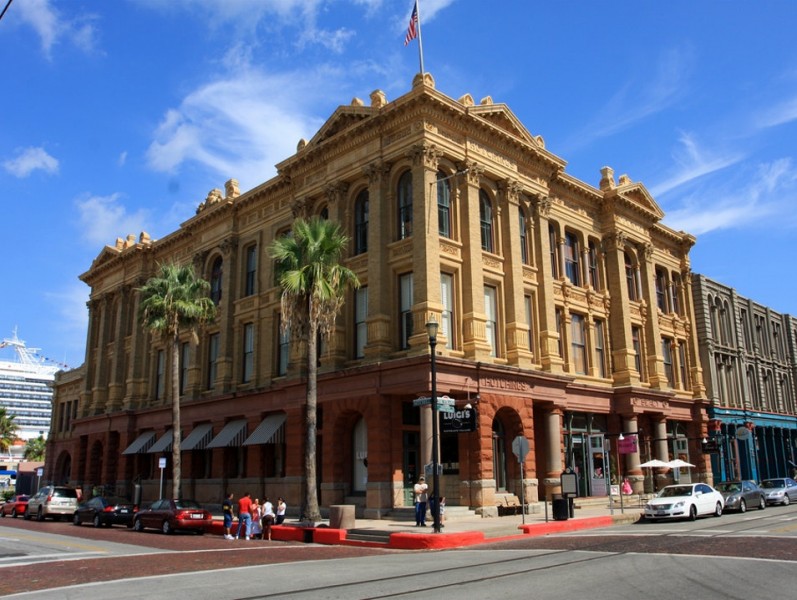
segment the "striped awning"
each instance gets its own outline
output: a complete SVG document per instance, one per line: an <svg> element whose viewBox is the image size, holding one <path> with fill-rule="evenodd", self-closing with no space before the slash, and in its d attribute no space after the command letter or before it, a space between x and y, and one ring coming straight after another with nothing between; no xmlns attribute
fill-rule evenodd
<svg viewBox="0 0 797 600"><path fill-rule="evenodd" d="M167 452L172 450L173 438L173 431L174 430L170 429L162 436L149 448L148 453L156 453Z"/></svg>
<svg viewBox="0 0 797 600"><path fill-rule="evenodd" d="M196 426L193 430L183 441L181 445L181 451L201 450L206 448L213 438L213 425L210 423L204 423Z"/></svg>
<svg viewBox="0 0 797 600"><path fill-rule="evenodd" d="M207 446L207 448L219 448L235 446L241 446L246 436L247 422L245 418L227 423L224 427Z"/></svg>
<svg viewBox="0 0 797 600"><path fill-rule="evenodd" d="M282 413L267 416L255 430L246 440L242 445L251 445L275 443L281 443L284 438L284 424L286 420L286 415Z"/></svg>
<svg viewBox="0 0 797 600"><path fill-rule="evenodd" d="M146 453L155 441L156 437L156 433L153 431L146 431L138 436L133 443L132 443L121 453L124 455Z"/></svg>

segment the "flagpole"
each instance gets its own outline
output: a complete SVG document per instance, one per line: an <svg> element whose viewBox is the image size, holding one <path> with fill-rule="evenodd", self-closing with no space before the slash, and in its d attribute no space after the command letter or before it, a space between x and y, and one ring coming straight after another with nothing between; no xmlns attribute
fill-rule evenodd
<svg viewBox="0 0 797 600"><path fill-rule="evenodd" d="M418 24L417 22L418 32L419 53L420 65L420 71L422 75L426 72L424 71L423 52L422 42L421 27L421 15L419 5L421 0L416 0L416 6L417 16Z"/></svg>

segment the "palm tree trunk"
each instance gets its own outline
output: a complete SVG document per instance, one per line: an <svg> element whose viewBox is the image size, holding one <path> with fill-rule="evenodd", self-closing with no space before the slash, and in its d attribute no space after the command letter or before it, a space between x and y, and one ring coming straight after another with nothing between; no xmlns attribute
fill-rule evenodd
<svg viewBox="0 0 797 600"><path fill-rule="evenodd" d="M179 385L180 365L179 338L175 335L172 341L171 379L172 391L172 430L173 434L172 453L172 498L178 500L181 496L181 427L180 404L180 392Z"/></svg>
<svg viewBox="0 0 797 600"><path fill-rule="evenodd" d="M317 359L318 347L317 340L318 324L312 317L309 324L307 360L308 364L306 402L306 434L305 467L306 488L305 499L305 511L304 520L315 522L321 521L317 490L316 451L317 429Z"/></svg>

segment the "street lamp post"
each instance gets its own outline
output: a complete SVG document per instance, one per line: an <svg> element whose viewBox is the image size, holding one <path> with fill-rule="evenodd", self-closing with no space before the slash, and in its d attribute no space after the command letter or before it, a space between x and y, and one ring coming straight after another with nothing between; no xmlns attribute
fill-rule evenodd
<svg viewBox="0 0 797 600"><path fill-rule="evenodd" d="M436 362L436 352L438 325L433 316L426 324L426 326L431 352L431 399L432 421L432 458L434 495L432 505L433 529L434 533L441 533L440 512L439 459L438 428L439 430L438 410Z"/></svg>

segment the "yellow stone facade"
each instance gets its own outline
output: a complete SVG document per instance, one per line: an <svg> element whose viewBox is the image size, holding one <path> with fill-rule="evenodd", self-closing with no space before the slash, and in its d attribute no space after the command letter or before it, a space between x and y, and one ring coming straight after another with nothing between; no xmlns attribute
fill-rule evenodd
<svg viewBox="0 0 797 600"><path fill-rule="evenodd" d="M506 106L487 98L477 103L468 95L455 100L436 90L431 74L417 75L410 92L390 102L381 91L337 109L311 140L299 142L296 153L277 165L278 176L242 193L234 180L211 192L179 229L159 240L129 236L104 249L81 279L91 287L87 351L77 409L67 428L52 428L47 476L86 487L109 484L126 494L139 482L149 498L158 492L157 454L134 444L151 430L155 446L170 429L167 349L139 325L137 290L163 261L190 263L212 284L219 316L195 344L186 336L182 376L183 440L196 431L211 431L195 448L184 453L184 495L218 503L227 489L284 497L295 507L302 496L302 402L304 395L299 348L284 343L279 332L280 292L265 248L299 216L320 214L341 223L352 241L344 263L358 275L363 288L351 293L320 361L319 477L322 506L353 502L368 516L380 516L409 503L408 488L431 455L431 411L412 408L412 400L430 391L429 345L424 324L433 318L441 325L437 349L437 390L476 413L476 431L442 436L443 490L449 505L466 505L488 516L512 494L532 502L555 491L562 469L572 467L579 473L582 495L605 494L602 484L627 475L637 490L655 484L638 465L649 458L671 459L671 438L681 435L692 452L693 478L710 478L697 441L705 432L705 397L694 329L689 251L696 239L662 225L663 213L643 185L603 167L597 187L566 174L565 161L546 149L543 137L531 134ZM522 477L510 443L520 434L531 442ZM267 420L283 424L265 443L245 442ZM213 448L214 438L240 421L244 430L225 445ZM638 435L640 452L620 455L620 435ZM54 424L59 417L68 389L57 386ZM613 466L613 479L595 468Z"/></svg>

